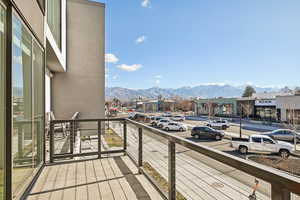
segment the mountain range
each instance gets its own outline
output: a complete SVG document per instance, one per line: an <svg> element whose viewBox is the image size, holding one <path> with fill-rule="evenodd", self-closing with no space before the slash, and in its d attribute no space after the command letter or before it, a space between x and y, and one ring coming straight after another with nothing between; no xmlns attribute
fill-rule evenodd
<svg viewBox="0 0 300 200"><path fill-rule="evenodd" d="M117 98L124 101L134 99L139 97L151 99L156 98L160 95L165 98L179 97L184 98L190 98L199 97L203 98L226 97L240 97L243 93L246 86L219 85L198 85L200 86L188 87L182 87L174 89L170 88L164 88L154 87L147 89L132 89L120 87L108 87L105 89L106 95L106 100L110 100L114 98ZM275 92L280 90L280 88L265 87L261 87L253 86L257 92Z"/></svg>

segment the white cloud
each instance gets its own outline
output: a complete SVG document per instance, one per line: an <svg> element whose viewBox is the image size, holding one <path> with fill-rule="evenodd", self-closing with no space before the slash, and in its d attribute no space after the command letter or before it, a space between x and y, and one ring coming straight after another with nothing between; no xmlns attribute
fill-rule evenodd
<svg viewBox="0 0 300 200"><path fill-rule="evenodd" d="M122 70L130 72L135 71L141 68L143 66L140 64L135 64L131 65L121 64L122 65L118 65L117 67Z"/></svg>
<svg viewBox="0 0 300 200"><path fill-rule="evenodd" d="M150 8L151 7L151 3L150 0L143 0L141 4L142 7L146 8Z"/></svg>
<svg viewBox="0 0 300 200"><path fill-rule="evenodd" d="M156 75L155 78L158 79L162 79L164 77L161 75Z"/></svg>
<svg viewBox="0 0 300 200"><path fill-rule="evenodd" d="M117 75L115 75L111 78L114 80L118 79L120 77Z"/></svg>
<svg viewBox="0 0 300 200"><path fill-rule="evenodd" d="M146 41L147 37L143 35L139 37L138 37L135 42L137 44L144 43Z"/></svg>
<svg viewBox="0 0 300 200"><path fill-rule="evenodd" d="M158 79L154 82L157 84L160 84L161 81Z"/></svg>
<svg viewBox="0 0 300 200"><path fill-rule="evenodd" d="M105 62L110 63L116 63L120 60L113 54L105 54Z"/></svg>

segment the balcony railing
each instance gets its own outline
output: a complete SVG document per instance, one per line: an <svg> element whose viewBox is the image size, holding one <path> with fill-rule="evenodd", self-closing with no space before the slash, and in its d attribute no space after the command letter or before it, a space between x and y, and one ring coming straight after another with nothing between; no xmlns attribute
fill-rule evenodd
<svg viewBox="0 0 300 200"><path fill-rule="evenodd" d="M139 172L144 174L153 184L166 199L249 199L254 185L254 179L259 179L259 185L256 193L257 199L288 200L293 199L299 199L300 191L300 178L278 170L222 152L175 135L128 119L120 118L116 119L95 119L55 120L51 121L50 130L50 162L53 163L68 159L76 159L87 158L96 156L100 159L102 155L116 153L123 153L128 155L135 163L139 167Z"/></svg>

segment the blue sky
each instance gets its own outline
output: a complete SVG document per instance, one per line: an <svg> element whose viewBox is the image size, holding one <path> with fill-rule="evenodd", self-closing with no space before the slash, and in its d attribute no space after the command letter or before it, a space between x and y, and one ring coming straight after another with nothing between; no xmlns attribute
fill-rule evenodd
<svg viewBox="0 0 300 200"><path fill-rule="evenodd" d="M249 83L260 86L295 86L300 84L300 0L294 0L203 0L102 0L106 5L106 54L112 54L107 56L107 87L118 86L130 88L147 88L155 86L166 88L175 88L183 86L192 86L211 83L224 83L240 85Z"/></svg>

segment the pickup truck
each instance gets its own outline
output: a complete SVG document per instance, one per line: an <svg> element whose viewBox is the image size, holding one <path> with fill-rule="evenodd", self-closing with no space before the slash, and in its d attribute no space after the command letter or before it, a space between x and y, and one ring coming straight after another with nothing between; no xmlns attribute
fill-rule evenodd
<svg viewBox="0 0 300 200"><path fill-rule="evenodd" d="M205 125L213 128L221 129L225 130L225 129L229 128L229 124L227 120L210 120L212 121L207 121L209 122Z"/></svg>
<svg viewBox="0 0 300 200"><path fill-rule="evenodd" d="M248 138L232 138L231 146L236 149L240 151L240 153L245 154L249 152L259 152L278 153L281 157L285 158L288 158L290 154L294 152L294 146L291 144L286 142L278 141L274 140L268 136L264 135L253 135Z"/></svg>

